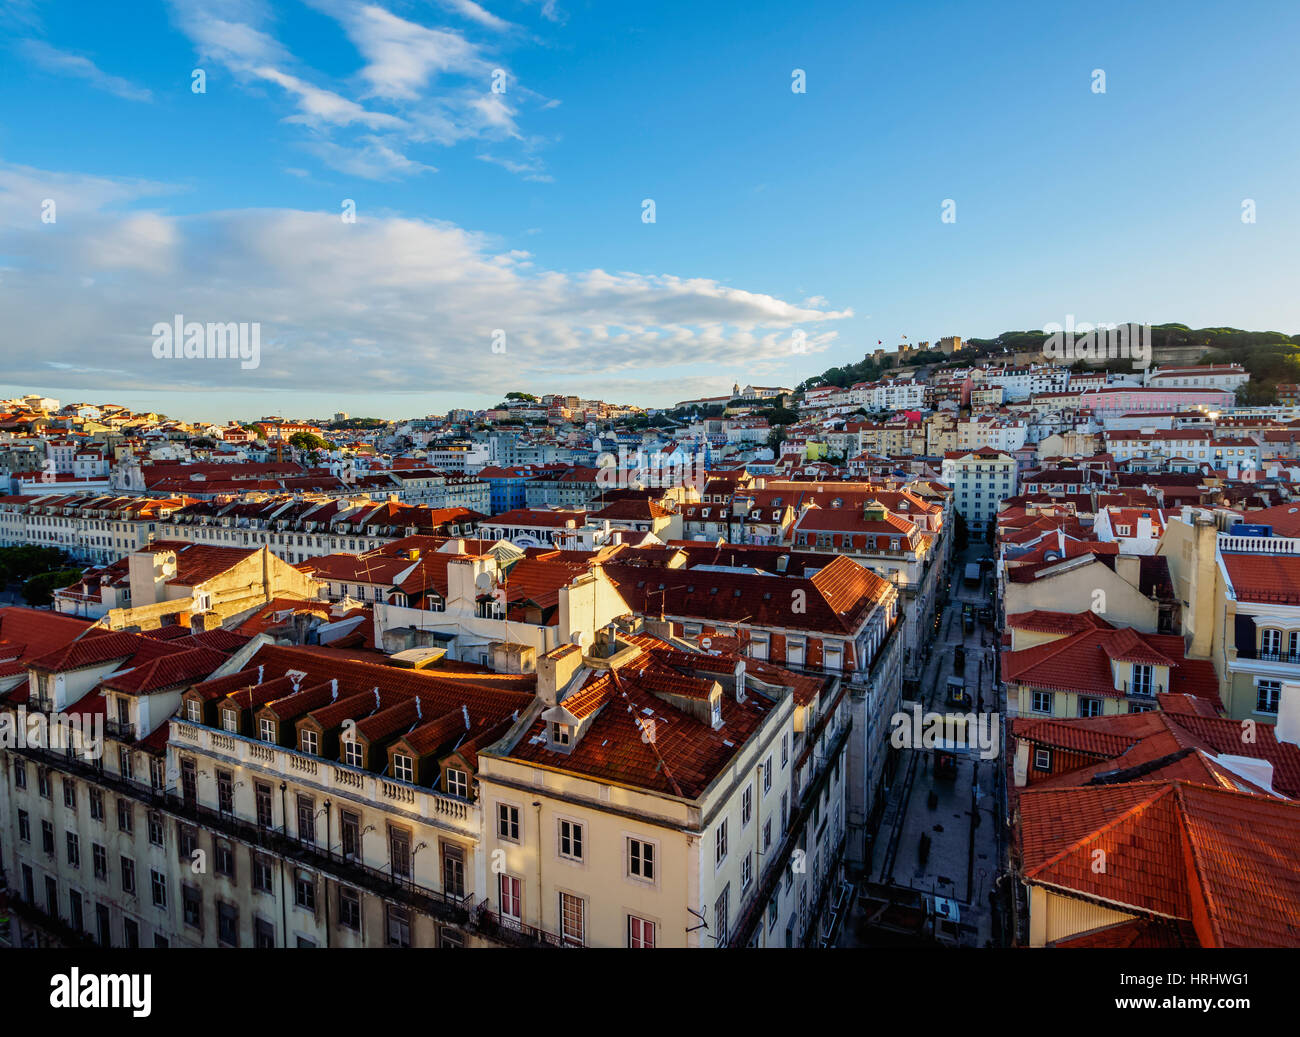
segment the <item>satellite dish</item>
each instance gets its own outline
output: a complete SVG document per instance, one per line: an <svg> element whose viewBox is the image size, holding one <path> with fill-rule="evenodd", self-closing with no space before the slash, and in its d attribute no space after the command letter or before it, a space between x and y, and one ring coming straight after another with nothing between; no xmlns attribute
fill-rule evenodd
<svg viewBox="0 0 1300 1037"><path fill-rule="evenodd" d="M476 588L484 592L490 592L493 588L494 584L494 580L491 574L484 572L478 575L475 579Z"/></svg>

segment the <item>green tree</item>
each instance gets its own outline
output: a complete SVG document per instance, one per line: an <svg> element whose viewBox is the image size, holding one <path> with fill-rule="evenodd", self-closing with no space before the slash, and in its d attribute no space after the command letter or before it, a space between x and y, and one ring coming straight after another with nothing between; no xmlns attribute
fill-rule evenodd
<svg viewBox="0 0 1300 1037"><path fill-rule="evenodd" d="M25 601L31 606L44 606L52 603L54 590L72 585L81 579L82 570L75 568L64 568L32 577L23 586L22 593Z"/></svg>
<svg viewBox="0 0 1300 1037"><path fill-rule="evenodd" d="M331 445L321 437L309 432L297 432L290 436L289 443L300 450L316 452L329 450Z"/></svg>

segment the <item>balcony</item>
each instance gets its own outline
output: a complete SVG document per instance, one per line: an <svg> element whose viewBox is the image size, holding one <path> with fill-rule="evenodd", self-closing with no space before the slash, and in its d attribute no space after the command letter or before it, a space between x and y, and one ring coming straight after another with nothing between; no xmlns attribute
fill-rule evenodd
<svg viewBox="0 0 1300 1037"><path fill-rule="evenodd" d="M96 785L131 797L172 816L277 855L377 895L395 900L444 922L462 926L470 922L474 896L472 892L460 896L420 885L407 876L394 876L388 868L373 867L337 851L288 835L284 828L268 828L243 819L237 815L186 801L173 789L158 789L104 770L65 753L30 747L10 751L67 772L76 774ZM476 805L454 800L451 813L465 821ZM426 806L420 810L427 823L434 823ZM210 733L192 726L178 724L197 734ZM437 797L429 790L415 789L419 793ZM363 777L378 781L377 776L359 773ZM325 770L330 768L329 761L323 761Z"/></svg>
<svg viewBox="0 0 1300 1037"><path fill-rule="evenodd" d="M104 731L106 736L122 742L134 743L137 739L137 734L135 726L132 722L105 718L104 725Z"/></svg>
<svg viewBox="0 0 1300 1037"><path fill-rule="evenodd" d="M1256 661L1289 664L1295 664L1300 663L1300 652L1280 651L1271 651L1252 648L1248 649L1236 649L1236 658Z"/></svg>

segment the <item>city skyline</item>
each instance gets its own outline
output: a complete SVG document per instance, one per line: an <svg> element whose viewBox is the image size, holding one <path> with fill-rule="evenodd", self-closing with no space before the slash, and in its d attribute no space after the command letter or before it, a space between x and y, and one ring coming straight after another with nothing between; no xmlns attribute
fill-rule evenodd
<svg viewBox="0 0 1300 1037"><path fill-rule="evenodd" d="M1297 14L1270 10L1272 31L1259 32L1265 5L1132 11L1105 4L1085 24L1015 3L988 12L836 11L837 32L823 31L830 6L755 5L703 12L670 2L646 12L551 3L349 5L174 2L119 12L27 2L4 15L9 59L0 72L0 294L9 318L0 345L5 395L28 391L168 412L163 401L192 398L186 417L360 414L391 418L490 406L511 389L554 391L654 407L724 391L734 381L787 386L875 350L952 334L970 338L1078 319L1300 331L1292 291L1297 263L1287 248L1300 224L1285 175L1297 156L1287 103L1300 84L1284 45ZM154 325L184 319L261 325L261 363L159 360L151 350Z"/></svg>

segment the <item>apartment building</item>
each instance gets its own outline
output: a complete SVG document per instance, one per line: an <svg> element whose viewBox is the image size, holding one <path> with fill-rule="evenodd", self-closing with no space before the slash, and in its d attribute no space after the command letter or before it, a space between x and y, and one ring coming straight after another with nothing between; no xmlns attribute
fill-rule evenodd
<svg viewBox="0 0 1300 1037"><path fill-rule="evenodd" d="M1212 660L1218 674L1218 693L1228 717L1267 725L1277 722L1285 687L1300 680L1300 592L1300 539L1272 535L1267 526L1219 531L1209 513L1188 508L1181 516L1171 517L1159 553L1167 558L1176 594L1183 601L1184 631L1191 654Z"/></svg>
<svg viewBox="0 0 1300 1037"><path fill-rule="evenodd" d="M212 630L226 623L235 623L276 597L316 598L317 583L270 552L268 548L226 548L175 541L156 541L106 569L93 571L71 586L55 591L54 606L58 612L95 619L107 629L151 630L178 626Z"/></svg>
<svg viewBox="0 0 1300 1037"><path fill-rule="evenodd" d="M32 637L50 650L18 659L21 682L0 692L0 709L11 729L50 730L52 736L0 749L3 772L0 807L4 870L16 919L15 946L37 946L54 941L73 947L94 941L102 946L165 947L180 943L181 889L173 823L157 808L168 782L165 753L168 720L188 683L205 678L241 652L245 639L221 630L169 640L84 626L70 639L65 625L76 621L47 615L35 620L25 610L5 609L0 617L0 638ZM77 720L70 738L54 734Z"/></svg>
<svg viewBox="0 0 1300 1037"><path fill-rule="evenodd" d="M492 819L483 850L498 861L488 915L501 930L533 942L605 947L819 946L838 923L846 819L844 809L849 724L846 694L838 677L811 678L737 655L685 651L675 641L612 629L601 633L589 651L568 644L548 655L539 669L538 702L501 742L479 753L479 794Z"/></svg>
<svg viewBox="0 0 1300 1037"><path fill-rule="evenodd" d="M326 554L367 552L409 536L471 537L483 515L463 508L436 509L390 501L378 502L363 498L349 499L310 495L254 494L247 497L197 502L169 514L158 535L171 539L218 546L266 546L292 565Z"/></svg>
<svg viewBox="0 0 1300 1037"><path fill-rule="evenodd" d="M109 563L146 546L163 528L168 517L195 502L188 498L149 498L94 494L70 494L59 492L40 495L0 497L0 546L38 546L60 548L76 561L94 564Z"/></svg>
<svg viewBox="0 0 1300 1037"><path fill-rule="evenodd" d="M975 416L970 420L957 423L957 449L966 451L987 447L1003 452L1013 452L1024 446L1028 433L1027 425L1022 421L1009 421L992 414Z"/></svg>
<svg viewBox="0 0 1300 1037"><path fill-rule="evenodd" d="M1157 367L1148 369L1145 373L1144 384L1158 388L1179 388L1183 387L1234 390L1248 382L1250 378L1249 373L1238 364L1211 364L1191 367Z"/></svg>
<svg viewBox="0 0 1300 1037"><path fill-rule="evenodd" d="M1157 694L1191 694L1218 705L1218 679L1210 661L1186 657L1181 636L1144 633L1126 627L1117 628L1094 614L1083 616L1039 611L1007 616L1007 627L1033 635L1031 646L1005 651L1000 660L1009 716L1088 717L1138 712L1156 708Z"/></svg>
<svg viewBox="0 0 1300 1037"><path fill-rule="evenodd" d="M972 532L982 535L996 516L1001 501L1017 494L1017 462L1010 454L987 447L969 451L952 451L945 453L942 463L942 481L953 490L954 508L963 518Z"/></svg>

